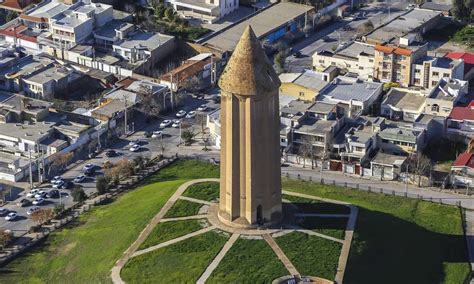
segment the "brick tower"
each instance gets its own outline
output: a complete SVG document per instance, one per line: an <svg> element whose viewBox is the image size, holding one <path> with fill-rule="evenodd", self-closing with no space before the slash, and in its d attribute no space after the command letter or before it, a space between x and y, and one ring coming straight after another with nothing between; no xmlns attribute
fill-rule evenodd
<svg viewBox="0 0 474 284"><path fill-rule="evenodd" d="M252 28L248 26L244 32L231 57L219 81L221 92L221 169L219 219L226 224L237 227L253 227L259 224L274 224L279 222L282 216L279 128L279 103L278 90L281 83Z"/></svg>

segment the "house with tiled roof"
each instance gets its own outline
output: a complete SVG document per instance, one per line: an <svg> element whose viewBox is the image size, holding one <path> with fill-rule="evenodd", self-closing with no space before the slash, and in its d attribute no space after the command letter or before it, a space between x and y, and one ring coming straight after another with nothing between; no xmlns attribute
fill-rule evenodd
<svg viewBox="0 0 474 284"><path fill-rule="evenodd" d="M474 174L474 154L470 153L461 153L453 163L451 167L451 183L458 185L472 185Z"/></svg>
<svg viewBox="0 0 474 284"><path fill-rule="evenodd" d="M469 80L474 78L474 53L462 52L451 52L447 54L444 56L453 59L462 59L464 62L464 80Z"/></svg>
<svg viewBox="0 0 474 284"><path fill-rule="evenodd" d="M40 1L36 0L2 0L0 4L0 8L21 13L25 11L29 6Z"/></svg>
<svg viewBox="0 0 474 284"><path fill-rule="evenodd" d="M464 137L468 139L474 138L474 107L454 107L447 119L447 133L453 135Z"/></svg>

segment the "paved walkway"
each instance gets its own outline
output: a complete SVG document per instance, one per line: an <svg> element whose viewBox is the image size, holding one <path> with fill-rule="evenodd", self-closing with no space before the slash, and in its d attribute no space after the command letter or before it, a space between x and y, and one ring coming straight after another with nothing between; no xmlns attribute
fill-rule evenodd
<svg viewBox="0 0 474 284"><path fill-rule="evenodd" d="M333 218L349 218L350 216L350 214L325 214L307 213L298 213L294 215L297 217L316 217Z"/></svg>
<svg viewBox="0 0 474 284"><path fill-rule="evenodd" d="M186 200L191 202L207 205L211 206L210 205L214 204L214 203L206 201L193 198L184 196L180 196L179 199Z"/></svg>
<svg viewBox="0 0 474 284"><path fill-rule="evenodd" d="M469 210L465 210L466 226L466 237L467 247L471 265L471 270L472 268L474 272L474 219L474 211ZM471 279L470 284L474 284L474 279Z"/></svg>
<svg viewBox="0 0 474 284"><path fill-rule="evenodd" d="M265 240L275 253L280 260L284 265L291 275L294 275L299 277L300 279L301 275L300 274L295 267L284 253L282 250L275 241L269 234L265 234L264 236L263 234L263 239Z"/></svg>
<svg viewBox="0 0 474 284"><path fill-rule="evenodd" d="M208 217L208 215L202 214L198 215L196 215L181 217L165 218L161 219L160 223L161 222L165 222L178 221L188 220L199 219L203 219Z"/></svg>
<svg viewBox="0 0 474 284"><path fill-rule="evenodd" d="M171 245L190 238L206 233L215 229L214 225L201 230L193 232L177 238L173 239L145 249L134 252L131 257L135 257L155 250Z"/></svg>
<svg viewBox="0 0 474 284"><path fill-rule="evenodd" d="M198 284L204 284L210 276L220 263L224 257L233 245L238 239L240 235L238 234L233 234L220 251L214 259L208 266L204 272L201 276L197 281Z"/></svg>
<svg viewBox="0 0 474 284"><path fill-rule="evenodd" d="M140 234L136 241L127 249L119 260L115 264L111 271L111 278L114 284L124 283L120 275L121 270L133 254L137 251L139 246L145 241L152 231L157 224L158 224L168 211L187 188L192 185L198 183L212 181L216 181L216 179L197 179L185 183L180 186L158 213L153 218L150 222Z"/></svg>
<svg viewBox="0 0 474 284"><path fill-rule="evenodd" d="M311 230L303 229L298 229L294 231L297 231L308 234L308 235L312 235L329 240L340 243L344 244L344 240L339 240L341 239L336 238L323 234Z"/></svg>

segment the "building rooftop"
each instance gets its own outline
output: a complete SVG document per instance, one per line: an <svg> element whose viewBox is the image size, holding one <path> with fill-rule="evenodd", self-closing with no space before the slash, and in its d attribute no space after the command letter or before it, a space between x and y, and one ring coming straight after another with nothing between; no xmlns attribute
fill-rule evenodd
<svg viewBox="0 0 474 284"><path fill-rule="evenodd" d="M437 11L448 12L452 9L452 5L442 4L431 2L426 2L422 4L420 8L425 9Z"/></svg>
<svg viewBox="0 0 474 284"><path fill-rule="evenodd" d="M335 54L341 56L356 59L360 56L374 56L375 51L374 50L374 46L363 43L357 42L353 42L339 50L336 51Z"/></svg>
<svg viewBox="0 0 474 284"><path fill-rule="evenodd" d="M118 112L125 110L127 106L126 105L125 103L119 100L110 100L109 102L93 110L92 113L100 116L104 116L108 118L109 119L111 118Z"/></svg>
<svg viewBox="0 0 474 284"><path fill-rule="evenodd" d="M125 88L129 91L131 91L137 93L142 93L150 91L153 94L159 93L168 89L169 88L165 85L156 83L150 81L138 80L140 81L135 81L130 84L130 85Z"/></svg>
<svg viewBox="0 0 474 284"><path fill-rule="evenodd" d="M327 85L329 84L329 83L323 80L322 81L321 75L316 73L316 72L310 70L306 70L308 71L303 72L300 76L293 81L293 83L304 87L312 90L316 92L318 92L322 89Z"/></svg>
<svg viewBox="0 0 474 284"><path fill-rule="evenodd" d="M368 34L366 37L369 40L380 42L388 42L395 38L399 38L402 37L418 28L425 23L433 18L438 16L442 13L439 12L425 9L420 9L416 8L409 11L395 18L387 24L379 27Z"/></svg>
<svg viewBox="0 0 474 284"><path fill-rule="evenodd" d="M420 92L406 90L397 88L392 88L386 96L381 105L388 105L394 108L398 109L398 111L404 110L405 111L419 111L424 105L426 97L419 93Z"/></svg>
<svg viewBox="0 0 474 284"><path fill-rule="evenodd" d="M18 139L23 139L38 142L48 137L53 128L54 123L50 122L43 121L43 122L23 124L19 123L6 123L0 124L0 135Z"/></svg>
<svg viewBox="0 0 474 284"><path fill-rule="evenodd" d="M330 102L336 102L343 101L341 102L356 101L364 102L366 101L379 92L382 85L381 83L363 81L359 79L355 78L350 78L346 76L338 76L329 84L322 90L316 99L319 101Z"/></svg>
<svg viewBox="0 0 474 284"><path fill-rule="evenodd" d="M23 80L30 82L36 83L41 85L53 80L58 81L69 76L72 72L72 71L64 67L51 67L49 68L44 70L32 76L25 79Z"/></svg>
<svg viewBox="0 0 474 284"><path fill-rule="evenodd" d="M474 53L462 52L450 52L444 57L446 57L454 59L463 59L464 61L464 74L467 74L473 67L474 69Z"/></svg>
<svg viewBox="0 0 474 284"><path fill-rule="evenodd" d="M218 7L217 5L210 4L208 3L204 0L180 0L175 2L186 4L189 6L195 6L206 9L211 10Z"/></svg>
<svg viewBox="0 0 474 284"><path fill-rule="evenodd" d="M249 18L218 33L204 41L203 44L211 45L218 48L222 51L231 51L234 49L247 26L253 26L256 36L261 39L273 31L290 21L306 14L314 9L314 7L288 2L281 2L260 11Z"/></svg>
<svg viewBox="0 0 474 284"><path fill-rule="evenodd" d="M379 151L375 156L372 161L372 163L384 165L393 166L391 165L399 166L403 165L407 158L404 156L392 155L387 153L383 153Z"/></svg>
<svg viewBox="0 0 474 284"><path fill-rule="evenodd" d="M280 112L287 117L290 117L287 115L298 116L300 117L303 116L308 109L315 103L301 100L293 100L286 106L281 109Z"/></svg>
<svg viewBox="0 0 474 284"><path fill-rule="evenodd" d="M465 120L474 121L474 109L469 107L454 107L451 112L448 118L454 120L462 121Z"/></svg>
<svg viewBox="0 0 474 284"><path fill-rule="evenodd" d="M470 153L461 153L452 164L452 167L465 167L474 168L474 160L473 158L474 154Z"/></svg>
<svg viewBox="0 0 474 284"><path fill-rule="evenodd" d="M410 128L399 127L397 126L392 124L381 131L379 132L379 136L383 139L406 142L412 143L416 143L416 140L420 133L420 131Z"/></svg>
<svg viewBox="0 0 474 284"><path fill-rule="evenodd" d="M113 100L118 100L128 104L130 106L134 105L139 102L139 96L134 92L128 91L123 89L119 89L114 91L113 91L104 96L106 97L105 98Z"/></svg>
<svg viewBox="0 0 474 284"><path fill-rule="evenodd" d="M34 114L41 112L45 109L49 109L52 105L52 103L23 96L4 92L0 92L0 108L4 109L18 113L23 112Z"/></svg>
<svg viewBox="0 0 474 284"><path fill-rule="evenodd" d="M128 29L134 26L130 23L119 20L113 20L98 29L94 30L94 35L111 39L114 39L116 36L116 30L124 29Z"/></svg>
<svg viewBox="0 0 474 284"><path fill-rule="evenodd" d="M447 57L437 57L425 55L417 60L415 64L421 65L424 62L429 61L433 61L432 66L435 67L449 69L453 68L463 63L463 61L459 59L454 59Z"/></svg>
<svg viewBox="0 0 474 284"><path fill-rule="evenodd" d="M297 78L301 76L302 73L281 73L279 76L281 83L290 83L294 82Z"/></svg>
<svg viewBox="0 0 474 284"><path fill-rule="evenodd" d="M70 6L60 2L56 0L52 0L54 1L40 3L36 8L26 12L25 15L28 16L40 18L44 18L48 19L53 17L67 10Z"/></svg>
<svg viewBox="0 0 474 284"><path fill-rule="evenodd" d="M336 104L327 103L323 102L317 102L315 103L307 109L308 112L321 113L327 114L327 113L335 111L337 107Z"/></svg>
<svg viewBox="0 0 474 284"><path fill-rule="evenodd" d="M368 142L375 134L369 127L365 127L363 128L354 130L352 135L350 135L351 141L352 142L364 144Z"/></svg>
<svg viewBox="0 0 474 284"><path fill-rule="evenodd" d="M319 120L311 118L308 118L303 121L301 126L298 128L294 130L294 131L298 133L313 134L321 134L326 133L330 131L337 125L338 121L336 120Z"/></svg>
<svg viewBox="0 0 474 284"><path fill-rule="evenodd" d="M428 97L430 98L449 101L454 101L460 96L464 95L462 91L469 82L455 79L448 79L442 78L444 79L439 80L437 85L433 88Z"/></svg>
<svg viewBox="0 0 474 284"><path fill-rule="evenodd" d="M141 31L135 31L129 33L127 38L124 39L113 45L119 46L122 48L129 49L138 48L142 47L143 48L147 48L150 52L156 49L160 46L166 43L166 42L174 40L174 36L165 35L160 33L156 33Z"/></svg>

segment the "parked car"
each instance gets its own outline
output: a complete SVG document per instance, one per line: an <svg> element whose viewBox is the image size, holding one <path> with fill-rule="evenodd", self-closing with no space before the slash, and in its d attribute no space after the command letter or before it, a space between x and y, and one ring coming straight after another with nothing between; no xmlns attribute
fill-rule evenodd
<svg viewBox="0 0 474 284"><path fill-rule="evenodd" d="M63 181L63 178L60 176L56 176L52 178L51 181L52 184L55 184L61 181Z"/></svg>
<svg viewBox="0 0 474 284"><path fill-rule="evenodd" d="M194 118L196 116L196 112L194 111L190 111L186 116L186 118L191 119L189 118Z"/></svg>
<svg viewBox="0 0 474 284"><path fill-rule="evenodd" d="M296 58L301 58L302 57L302 53L299 51L295 51L297 52L293 53L293 57Z"/></svg>
<svg viewBox="0 0 474 284"><path fill-rule="evenodd" d="M35 196L39 191L39 189L32 189L31 191L27 193L27 197L31 197L30 198Z"/></svg>
<svg viewBox="0 0 474 284"><path fill-rule="evenodd" d="M141 145L136 144L134 145L130 148L131 153L132 152L136 152L139 151L141 147L139 146Z"/></svg>
<svg viewBox="0 0 474 284"><path fill-rule="evenodd" d="M4 215L8 213L8 209L1 207L0 208L0 215Z"/></svg>
<svg viewBox="0 0 474 284"><path fill-rule="evenodd" d="M91 168L89 169L85 171L84 170L84 175L88 176L92 176L95 172L95 168Z"/></svg>
<svg viewBox="0 0 474 284"><path fill-rule="evenodd" d="M94 169L95 167L95 165L90 163L86 164L83 168L83 170L84 172L90 170L90 169Z"/></svg>
<svg viewBox="0 0 474 284"><path fill-rule="evenodd" d="M179 120L174 120L172 126L173 128L177 128L180 127L181 123L181 121Z"/></svg>
<svg viewBox="0 0 474 284"><path fill-rule="evenodd" d="M34 197L35 199L42 198L46 197L47 192L45 191L39 191Z"/></svg>
<svg viewBox="0 0 474 284"><path fill-rule="evenodd" d="M415 4L408 4L406 8L404 9L409 10L414 9L416 7Z"/></svg>
<svg viewBox="0 0 474 284"><path fill-rule="evenodd" d="M163 134L163 132L161 131L154 131L151 137L153 138L157 138L162 136Z"/></svg>
<svg viewBox="0 0 474 284"><path fill-rule="evenodd" d="M145 131L144 133L144 137L149 138L153 137L152 136L152 132L148 131Z"/></svg>
<svg viewBox="0 0 474 284"><path fill-rule="evenodd" d="M197 109L197 111L206 111L208 108L209 107L205 104L200 105Z"/></svg>
<svg viewBox="0 0 474 284"><path fill-rule="evenodd" d="M60 188L66 183L62 180L58 182L54 184L53 183L53 188Z"/></svg>
<svg viewBox="0 0 474 284"><path fill-rule="evenodd" d="M131 146L136 145L140 145L141 144L141 140L137 139L133 141L130 141L128 145Z"/></svg>
<svg viewBox="0 0 474 284"><path fill-rule="evenodd" d="M213 102L216 103L220 103L221 101L221 97L219 96L214 96L212 99Z"/></svg>
<svg viewBox="0 0 474 284"><path fill-rule="evenodd" d="M86 177L86 176L82 174L80 175L75 178L74 178L73 182L76 183L80 183L84 181Z"/></svg>
<svg viewBox="0 0 474 284"><path fill-rule="evenodd" d="M40 204L44 203L45 199L40 197L41 198L38 198L33 201L33 205L42 205Z"/></svg>
<svg viewBox="0 0 474 284"><path fill-rule="evenodd" d="M17 213L15 212L10 212L5 218L6 221L12 221L16 219L17 215Z"/></svg>
<svg viewBox="0 0 474 284"><path fill-rule="evenodd" d="M26 207L30 205L31 203L31 201L25 198L17 202L17 206L22 207Z"/></svg>
<svg viewBox="0 0 474 284"><path fill-rule="evenodd" d="M35 206L30 208L29 208L27 212L27 215L31 215L35 212L41 209L39 208L41 207Z"/></svg>
<svg viewBox="0 0 474 284"><path fill-rule="evenodd" d="M187 112L183 110L181 110L176 113L176 117L181 118L185 116Z"/></svg>
<svg viewBox="0 0 474 284"><path fill-rule="evenodd" d="M170 120L165 120L160 123L160 127L163 128L169 127L172 123L172 121Z"/></svg>
<svg viewBox="0 0 474 284"><path fill-rule="evenodd" d="M117 152L116 151L111 149L112 150L107 150L105 154L107 157L113 157L117 155Z"/></svg>
<svg viewBox="0 0 474 284"><path fill-rule="evenodd" d="M53 189L49 191L46 196L48 198L55 198L59 197L60 192L58 191L60 190L54 189Z"/></svg>

